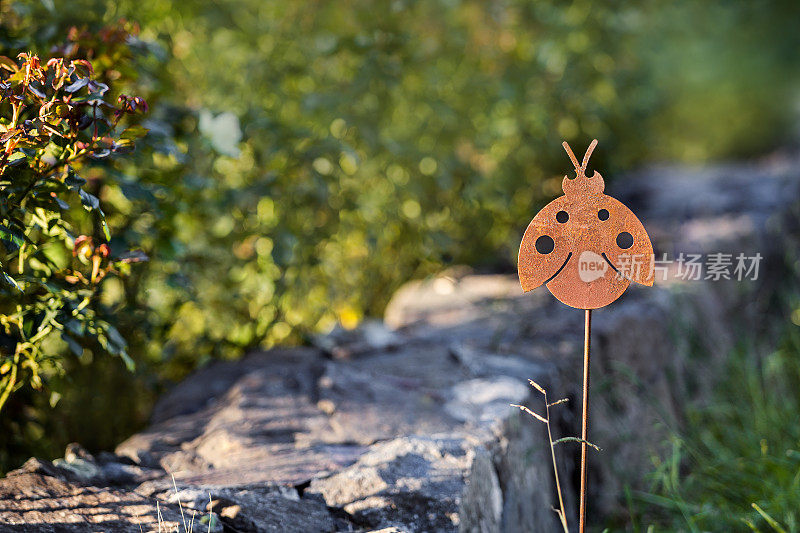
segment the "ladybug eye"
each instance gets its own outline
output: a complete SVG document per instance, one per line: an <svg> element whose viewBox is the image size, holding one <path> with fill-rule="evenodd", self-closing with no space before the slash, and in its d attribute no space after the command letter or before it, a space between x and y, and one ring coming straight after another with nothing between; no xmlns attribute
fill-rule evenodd
<svg viewBox="0 0 800 533"><path fill-rule="evenodd" d="M565 211L561 210L563 211L559 211L556 215L556 220L560 223L566 223L569 219L569 214Z"/></svg>
<svg viewBox="0 0 800 533"><path fill-rule="evenodd" d="M608 210L604 209L600 209L598 212L598 218L602 221L604 221L608 219L610 215L609 214Z"/></svg>
<svg viewBox="0 0 800 533"><path fill-rule="evenodd" d="M535 247L537 251L541 254L548 254L552 252L555 244L553 239L547 235L541 235L535 242Z"/></svg>

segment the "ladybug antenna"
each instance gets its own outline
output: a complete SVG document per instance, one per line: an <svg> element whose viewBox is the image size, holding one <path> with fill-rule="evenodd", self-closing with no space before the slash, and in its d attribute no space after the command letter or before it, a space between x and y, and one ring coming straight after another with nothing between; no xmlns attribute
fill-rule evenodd
<svg viewBox="0 0 800 533"><path fill-rule="evenodd" d="M576 170L576 171L581 169L581 166L579 166L577 159L574 154L569 145L565 140L562 144L562 145L567 153L573 164Z"/></svg>
<svg viewBox="0 0 800 533"><path fill-rule="evenodd" d="M594 150L598 143L597 139L594 139L591 143L586 152L584 156L582 164L579 165L578 161L574 154L569 145L565 140L562 145L567 153L573 164L578 174L584 174L588 164L588 162Z"/></svg>
<svg viewBox="0 0 800 533"><path fill-rule="evenodd" d="M566 141L561 144L567 153L575 168L576 174L576 179L569 179L566 175L562 183L562 188L565 194L571 195L580 193L593 195L602 194L604 187L604 181L602 177L598 172L594 171L591 177L586 176L585 172L590 158L598 142L595 138L590 144L584 156L582 164L579 164L577 159Z"/></svg>
<svg viewBox="0 0 800 533"><path fill-rule="evenodd" d="M583 162L581 167L583 170L585 172L589 159L598 143L597 139L594 139L591 143L587 150L583 159Z"/></svg>

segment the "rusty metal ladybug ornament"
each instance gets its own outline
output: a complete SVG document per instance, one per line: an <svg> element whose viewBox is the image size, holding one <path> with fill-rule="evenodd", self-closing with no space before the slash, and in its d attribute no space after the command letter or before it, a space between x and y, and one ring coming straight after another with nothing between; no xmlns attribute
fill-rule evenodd
<svg viewBox="0 0 800 533"><path fill-rule="evenodd" d="M579 533L585 533L588 426L588 412L591 322L592 310L608 305L620 297L633 281L651 287L654 277L654 256L651 241L642 224L628 207L604 193L604 179L595 171L590 178L586 173L587 165L598 140L592 140L580 165L567 142L562 143L575 168L576 176L573 180L565 176L562 182L563 195L555 199L539 211L526 229L519 249L518 272L523 290L527 292L544 284L557 299L571 307L585 310L581 439ZM560 513L565 531L567 526L562 504Z"/></svg>
<svg viewBox="0 0 800 533"><path fill-rule="evenodd" d="M525 231L520 247L518 261L518 273L523 290L527 292L544 284L557 299L569 306L581 309L596 309L610 304L623 294L632 281L649 286L653 285L653 249L648 235L642 224L629 208L614 198L604 194L604 180L596 170L590 177L586 175L587 163L598 141L593 139L580 165L567 142L562 143L575 168L576 178L565 177L562 182L563 195L555 199L538 212Z"/></svg>

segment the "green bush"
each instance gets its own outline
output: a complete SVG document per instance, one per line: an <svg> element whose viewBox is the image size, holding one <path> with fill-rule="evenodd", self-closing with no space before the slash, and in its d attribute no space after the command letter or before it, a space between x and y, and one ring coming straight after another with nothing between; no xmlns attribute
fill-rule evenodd
<svg viewBox="0 0 800 533"><path fill-rule="evenodd" d="M136 160L135 173L162 192L150 203L120 204L116 223L129 229L154 259L125 297L150 311L147 351L149 359L172 362L173 377L206 356L233 356L249 349L302 340L305 335L379 314L394 290L407 279L425 276L450 264L467 264L486 270L512 270L520 233L536 208L561 189L559 169L568 169L559 141L602 139L595 163L611 178L617 171L649 158L697 158L762 151L788 130L785 106L795 78L789 73L780 84L765 73L788 72L796 39L758 41L765 28L783 28L793 4L776 2L760 9L744 4L714 3L701 10L688 1L665 7L660 3L512 1L499 4L473 1L318 2L311 10L302 2L221 1L216 3L157 0L151 2L75 0L74 22L108 22L111 17L128 16L142 23L142 38L158 44L160 51L138 68L161 127L175 143L174 152Z"/></svg>
<svg viewBox="0 0 800 533"><path fill-rule="evenodd" d="M135 367L116 316L119 309L104 297L109 286L123 281L146 256L121 239L111 236L101 200L105 188L118 181L117 156L132 154L135 140L143 136L147 130L129 117L148 111L146 101L120 92L127 59L129 34L121 28L109 28L94 36L92 43L80 42L81 32L73 31L66 45L52 49L49 57L2 47L12 57L0 56L0 142L3 148L0 157L0 327L0 435L0 469L34 451L52 455L51 443L61 446L69 433L61 429L62 437L53 441L36 419L48 419L49 410L66 395L72 401L75 373L80 374L91 361L98 370L106 365L103 355L116 356L130 371ZM87 388L95 384L95 392L80 391L88 396L104 388L98 374L81 384ZM59 419L49 419L50 425L59 427ZM71 416L78 420L82 415L78 411Z"/></svg>
<svg viewBox="0 0 800 533"><path fill-rule="evenodd" d="M53 57L46 61L33 54L20 53L17 61L0 55L0 123L3 152L0 158L0 241L3 251L0 262L0 411L12 392L28 384L39 390L42 386L42 367L60 369L58 338L79 358L86 347L120 356L131 369L134 365L126 351L126 342L114 326L107 321L98 298L99 286L108 275L125 274L130 263L142 259L137 254L112 254L106 241L111 237L96 193L102 177L91 172L90 160L101 160L133 150L133 141L147 131L140 126L118 127L124 115L146 110L147 105L141 98L119 95L115 104L105 99L109 86L93 78L93 67L88 60ZM88 221L78 213L80 207L96 215Z"/></svg>
<svg viewBox="0 0 800 533"><path fill-rule="evenodd" d="M500 11L480 3L321 3L311 12L300 3L224 2L220 3L118 2L113 12L142 20L143 35L163 44L166 60L159 68L149 68L154 114L175 142L175 153L137 160L138 178L162 187L168 202L127 202L108 212L109 224L131 230L153 260L125 297L154 312L147 321L153 328L143 340L150 358L174 362L175 375L201 357L235 355L249 349L302 340L303 336L341 324L350 327L366 315L378 315L394 290L406 279L428 275L448 264L465 263L492 270L513 268L519 230L543 200L558 191L559 177L550 170L565 167L557 136L594 135L604 140L600 160L618 145L619 131L638 114L638 102L619 98L641 80L631 67L637 60L629 51L629 30L615 18L613 6L592 8L592 21L585 18L588 3L565 8L555 3L513 3ZM157 116L161 104L191 110L181 116ZM82 17L97 12L96 2L76 2ZM121 195L109 190L110 202Z"/></svg>

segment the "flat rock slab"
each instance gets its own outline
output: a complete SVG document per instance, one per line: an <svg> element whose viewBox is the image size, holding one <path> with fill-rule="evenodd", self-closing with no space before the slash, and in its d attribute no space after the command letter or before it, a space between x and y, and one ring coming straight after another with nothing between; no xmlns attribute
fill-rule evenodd
<svg viewBox="0 0 800 533"><path fill-rule="evenodd" d="M481 517L471 517L476 524L481 523L489 530L498 530L502 519L502 494L488 452L462 439L405 437L376 444L354 464L331 476L312 481L306 495L318 494L330 505L342 508L358 523L371 527L384 527L388 525L418 531L442 531L455 529L460 524L465 503L474 504L476 498L486 498L487 505L480 501ZM472 489L470 494L465 493L464 486L468 480Z"/></svg>
<svg viewBox="0 0 800 533"><path fill-rule="evenodd" d="M0 481L0 531L35 533L85 532L89 533L103 531L129 533L154 532L159 530L159 526L166 531L174 531L181 523L181 515L175 506L156 506L156 500L147 498L135 492L90 485L49 463L33 459L20 469L12 472Z"/></svg>
<svg viewBox="0 0 800 533"><path fill-rule="evenodd" d="M214 371L202 371L182 383L179 398L193 398L196 413L183 405L178 415L158 423L118 446L117 455L174 474L180 492L204 488L239 505L239 519L258 523L251 501L243 498L258 486L278 486L295 495L299 502L333 508L331 516L356 531L397 527L404 531L497 530L502 522L504 505L514 498L503 498L495 460L507 452L510 433L505 426L513 421L516 428L514 452L538 455L544 437L538 425L528 423L508 404L528 401L532 388L524 381L529 376L546 381L547 365L509 356L496 356L505 362L476 371L465 366L453 350L434 341L404 337L403 346L362 355L354 359L329 359L323 351L312 349L254 355L241 362L242 372L221 395L210 402L198 392L211 390L206 381L214 379ZM532 466L529 474L538 478L536 494L529 495L541 504L526 514L528 523L549 529L553 520L547 497L548 478ZM136 490L167 498L171 485L165 480L148 481ZM226 377L237 363L224 363ZM219 513L224 523L232 525L224 513Z"/></svg>

